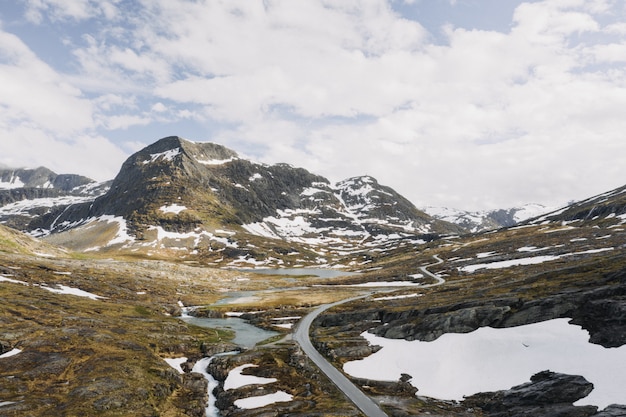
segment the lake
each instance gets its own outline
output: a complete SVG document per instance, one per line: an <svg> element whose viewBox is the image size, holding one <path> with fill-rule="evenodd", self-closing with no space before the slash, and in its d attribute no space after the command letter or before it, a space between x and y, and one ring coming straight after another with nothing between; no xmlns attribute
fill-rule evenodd
<svg viewBox="0 0 626 417"><path fill-rule="evenodd" d="M188 323L196 325L200 327L210 328L231 330L235 332L235 337L232 342L242 347L249 348L253 347L258 343L280 333L262 329L250 324L244 320L236 317L220 318L207 318L188 316L184 316L180 318Z"/></svg>
<svg viewBox="0 0 626 417"><path fill-rule="evenodd" d="M275 275L298 276L314 276L322 278L332 278L344 276L356 275L360 273L327 268L238 268L237 270L239 271L255 273L266 275Z"/></svg>

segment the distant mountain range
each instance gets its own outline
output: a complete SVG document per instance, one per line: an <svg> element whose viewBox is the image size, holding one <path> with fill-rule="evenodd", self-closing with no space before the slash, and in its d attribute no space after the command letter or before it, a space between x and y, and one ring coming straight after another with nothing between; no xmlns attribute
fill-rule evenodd
<svg viewBox="0 0 626 417"><path fill-rule="evenodd" d="M0 210L0 221L34 235L75 250L104 251L111 249L172 256L192 257L213 262L229 262L234 265L321 263L326 265L330 255L375 248L398 239L428 240L437 235L463 233L462 227L430 217L392 189L367 176L351 178L332 185L325 177L286 164L264 165L241 159L234 151L213 143L196 143L177 137L166 137L129 157L111 184L97 184L83 177L75 181L74 187L55 188L54 175L48 171L49 180L33 182L23 171L7 171L3 180L13 194L18 190L40 190L8 200ZM40 191L56 189L54 197Z"/></svg>
<svg viewBox="0 0 626 417"><path fill-rule="evenodd" d="M429 207L421 210L391 188L380 184L371 176L355 177L333 184L326 178L287 164L265 165L242 159L232 150L214 143L196 143L177 137L166 137L128 157L114 180L102 184L78 175L58 175L45 168L0 170L0 222L72 250L106 252L112 250L154 256L172 257L230 266L329 264L352 257L351 265L365 265L385 250L423 243L439 236L475 233L512 226L529 221L568 222L622 216L626 210L624 202L626 187L572 205L558 211L536 204L507 209L477 212Z"/></svg>
<svg viewBox="0 0 626 417"><path fill-rule="evenodd" d="M455 224L462 227L469 232L474 233L508 227L516 225L529 219L537 217L555 210L556 209L538 204L527 204L520 207L513 208L481 211L468 211L451 208L435 207L424 207L422 210L435 218Z"/></svg>

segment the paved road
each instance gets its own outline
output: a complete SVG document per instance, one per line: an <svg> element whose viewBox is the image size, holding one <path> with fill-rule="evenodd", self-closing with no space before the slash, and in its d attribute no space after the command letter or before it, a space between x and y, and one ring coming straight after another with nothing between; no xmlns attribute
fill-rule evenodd
<svg viewBox="0 0 626 417"><path fill-rule="evenodd" d="M433 266L438 265L444 262L438 255L433 255L433 258L435 258L437 262L432 263L425 266L419 267L420 271L425 275L435 279L437 283L422 286L422 288L429 287L437 286L442 284L446 281L445 280L439 276L428 271L426 268Z"/></svg>
<svg viewBox="0 0 626 417"><path fill-rule="evenodd" d="M371 417L389 417L373 400L366 395L343 374L332 365L315 349L310 340L309 335L310 326L314 319L324 311L335 306L369 296L369 292L368 294L339 301L334 303L322 305L312 312L307 315L300 321L294 334L294 338L299 344L305 353L329 378L366 416Z"/></svg>
<svg viewBox="0 0 626 417"><path fill-rule="evenodd" d="M389 417L373 400L366 395L343 374L331 364L314 348L309 337L310 327L315 318L328 309L338 305L366 297L372 294L371 292L363 295L320 306L300 320L293 336L294 340L300 345L304 352L355 405L368 417ZM425 275L435 279L436 283L421 286L421 288L437 286L442 284L446 281L439 276L428 271L426 268L444 263L444 261L436 255L433 255L437 262L419 268L421 272Z"/></svg>

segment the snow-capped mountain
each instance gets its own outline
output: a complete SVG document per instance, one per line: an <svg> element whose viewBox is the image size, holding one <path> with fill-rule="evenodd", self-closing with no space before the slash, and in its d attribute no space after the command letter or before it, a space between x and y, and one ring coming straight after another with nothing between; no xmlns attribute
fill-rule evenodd
<svg viewBox="0 0 626 417"><path fill-rule="evenodd" d="M460 233L460 227L430 217L390 188L380 185L373 177L355 177L333 185L325 178L286 164L264 165L241 159L234 151L213 143L196 143L176 137L167 137L128 157L107 193L95 199L58 206L31 220L21 229L77 250L124 250L192 257L243 265L288 262L295 264L310 263L327 263L330 252L343 253L374 248L398 239L427 240L435 234Z"/></svg>
<svg viewBox="0 0 626 417"><path fill-rule="evenodd" d="M63 207L73 204L91 201L108 191L108 184L96 182L86 177L72 174L57 174L46 168L40 167L35 169L0 169L0 223L16 228L24 230L32 220L52 211L57 207Z"/></svg>
<svg viewBox="0 0 626 417"><path fill-rule="evenodd" d="M604 227L623 225L626 220L626 185L618 188L578 202L573 203L560 209L551 211L544 215L530 221L533 224L558 223L576 226L580 224L588 224L592 223Z"/></svg>
<svg viewBox="0 0 626 417"><path fill-rule="evenodd" d="M472 233L496 229L513 226L529 219L537 217L555 210L554 208L547 207L540 204L527 204L520 207L505 209L482 211L465 211L452 208L432 207L426 207L422 210L435 218L449 222L457 225Z"/></svg>

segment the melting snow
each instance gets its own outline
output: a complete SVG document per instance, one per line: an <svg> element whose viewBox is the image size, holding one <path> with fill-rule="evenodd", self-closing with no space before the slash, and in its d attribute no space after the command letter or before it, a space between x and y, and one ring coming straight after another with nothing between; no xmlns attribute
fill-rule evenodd
<svg viewBox="0 0 626 417"><path fill-rule="evenodd" d="M181 357L179 358L164 358L164 361L168 363L171 367L178 371L181 374L185 373L184 372L181 366L183 363L187 362L187 357Z"/></svg>
<svg viewBox="0 0 626 417"><path fill-rule="evenodd" d="M247 385L259 385L272 383L278 380L274 378L269 378L259 377L251 375L243 375L241 372L245 369L252 367L257 367L257 365L250 364L246 364L235 368L230 371L224 383L224 390L237 389Z"/></svg>
<svg viewBox="0 0 626 417"><path fill-rule="evenodd" d="M102 296L96 295L92 293L75 288L59 284L56 284L58 288L54 288L41 285L40 287L51 292L62 294L66 294L89 298L95 300L103 298L108 298Z"/></svg>
<svg viewBox="0 0 626 417"><path fill-rule="evenodd" d="M0 358L6 358L17 355L18 354L22 352L22 350L15 348L10 351L3 353L5 354L0 355Z"/></svg>
<svg viewBox="0 0 626 417"><path fill-rule="evenodd" d="M165 213L171 213L178 214L183 211L188 209L187 208L187 207L176 204L172 204L168 206L166 205L160 207L160 210Z"/></svg>
<svg viewBox="0 0 626 417"><path fill-rule="evenodd" d="M419 388L420 395L450 400L462 400L464 396L476 393L506 389L528 381L533 374L545 370L575 375L582 375L594 384L595 388L588 397L578 401L576 405L595 405L601 408L613 403L623 404L625 400L623 388L626 384L626 347L607 349L601 346L588 343L589 333L578 326L568 324L568 319L556 319L529 325L503 329L481 328L468 334L445 334L433 342L408 341L382 338L366 332L361 335L372 345L380 345L382 349L362 360L349 362L344 365L344 371L355 377L391 381L400 379L401 372L412 375L411 384Z"/></svg>
<svg viewBox="0 0 626 417"><path fill-rule="evenodd" d="M143 165L154 162L159 159L161 158L165 160L166 161L171 161L177 156L181 154L181 152L180 148L176 148L163 152L154 154L150 154L150 159L148 160L143 161Z"/></svg>
<svg viewBox="0 0 626 417"><path fill-rule="evenodd" d="M545 262L557 260L569 256L601 253L614 250L614 247L606 248L593 249L585 251L576 252L557 255L548 255L507 260L481 264L469 265L458 268L459 271L472 273L480 269L496 269L507 268L512 266L529 265L539 264Z"/></svg>
<svg viewBox="0 0 626 417"><path fill-rule="evenodd" d="M18 176L12 175L10 179L6 182L4 182L0 181L0 189L10 189L21 188L25 185Z"/></svg>
<svg viewBox="0 0 626 417"><path fill-rule="evenodd" d="M274 393L261 396L250 397L248 398L236 400L234 403L234 405L242 409L253 409L262 407L279 402L285 402L292 401L293 396L283 391L278 391Z"/></svg>
<svg viewBox="0 0 626 417"><path fill-rule="evenodd" d="M423 296L423 294L415 293L413 294L407 294L405 295L391 296L374 298L373 300L376 301L383 301L399 299L403 299L410 298L419 297Z"/></svg>
<svg viewBox="0 0 626 417"><path fill-rule="evenodd" d="M0 275L0 282L7 282L25 285L27 286L30 285L26 282L13 279L7 277L3 275Z"/></svg>
<svg viewBox="0 0 626 417"><path fill-rule="evenodd" d="M231 157L231 158L219 160L218 159L206 160L201 160L197 159L197 162L207 165L222 165L233 161L239 159L235 157Z"/></svg>

